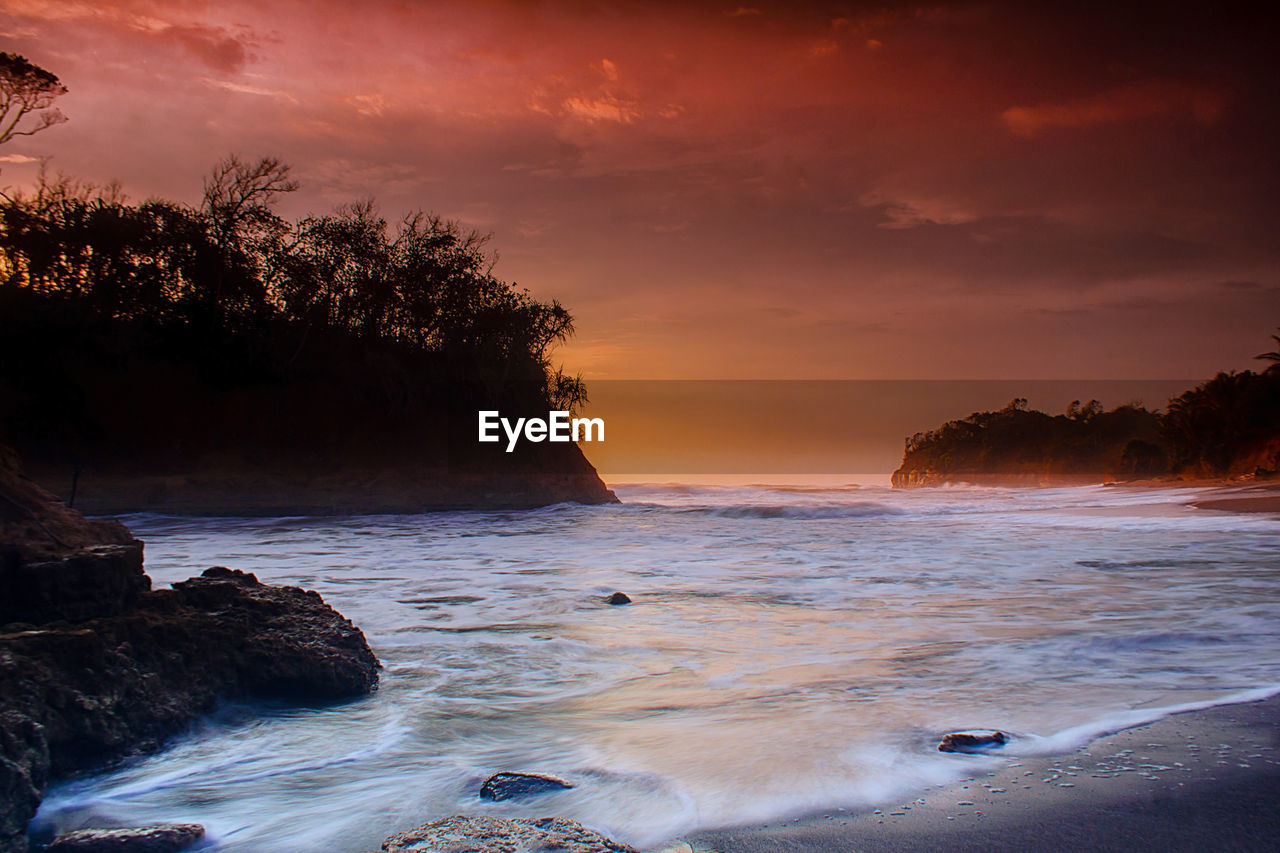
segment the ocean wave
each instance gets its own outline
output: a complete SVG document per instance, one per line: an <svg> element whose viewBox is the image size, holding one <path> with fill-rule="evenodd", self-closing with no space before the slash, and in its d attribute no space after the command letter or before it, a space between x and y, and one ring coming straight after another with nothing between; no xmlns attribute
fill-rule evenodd
<svg viewBox="0 0 1280 853"><path fill-rule="evenodd" d="M1013 740L1002 752L1006 754L1023 756L1068 754L1084 747L1096 739L1150 723L1177 714L1204 710L1219 706L1261 701L1280 694L1280 683L1236 692L1211 699L1151 708L1137 708L1112 714L1044 736L1034 735L1023 735Z"/></svg>
<svg viewBox="0 0 1280 853"><path fill-rule="evenodd" d="M721 506L694 506L672 507L677 512L724 518L753 519L835 519L870 518L903 515L903 510L874 502L852 502L834 504L748 504Z"/></svg>

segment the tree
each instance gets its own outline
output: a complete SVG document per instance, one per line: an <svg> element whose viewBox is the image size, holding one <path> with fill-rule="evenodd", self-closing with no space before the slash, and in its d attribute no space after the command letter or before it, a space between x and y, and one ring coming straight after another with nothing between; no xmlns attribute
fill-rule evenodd
<svg viewBox="0 0 1280 853"><path fill-rule="evenodd" d="M0 145L17 136L29 136L66 121L66 117L51 104L68 91L54 74L30 62L21 55L0 52ZM35 120L24 127L19 126L28 115Z"/></svg>
<svg viewBox="0 0 1280 853"><path fill-rule="evenodd" d="M267 302L267 282L272 278L268 266L289 229L288 224L273 211L272 206L279 195L295 191L299 184L289 177L290 167L274 157L264 157L254 163L247 163L232 155L217 164L204 182L201 213L207 225L209 237L222 256L200 288L198 300L209 313L209 320L220 323L236 317L244 319L264 309Z"/></svg>
<svg viewBox="0 0 1280 853"><path fill-rule="evenodd" d="M1257 355L1256 359L1272 362L1269 366L1262 371L1268 374L1280 373L1280 335L1271 335L1277 346L1275 350Z"/></svg>
<svg viewBox="0 0 1280 853"><path fill-rule="evenodd" d="M204 183L202 209L210 221L215 239L220 245L229 246L236 244L250 233L277 229L281 222L270 207L278 195L295 191L299 184L289 177L290 167L274 157L264 157L252 164L242 162L235 154L216 164Z"/></svg>

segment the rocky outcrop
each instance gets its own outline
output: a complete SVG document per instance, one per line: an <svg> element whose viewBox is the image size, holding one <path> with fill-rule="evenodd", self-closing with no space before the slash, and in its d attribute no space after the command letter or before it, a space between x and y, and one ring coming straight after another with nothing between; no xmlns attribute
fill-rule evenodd
<svg viewBox="0 0 1280 853"><path fill-rule="evenodd" d="M1058 473L1047 471L1004 472L990 471L942 471L931 469L908 468L903 466L891 474L891 484L893 488L924 488L954 485L965 485L1010 488L1041 488L1092 485L1111 481L1115 477L1102 471L1094 473Z"/></svg>
<svg viewBox="0 0 1280 853"><path fill-rule="evenodd" d="M0 494L9 508L0 520L0 581L4 594L0 624L0 853L26 851L26 827L50 778L101 766L137 751L155 748L222 699L279 699L298 702L330 702L366 694L376 687L378 664L359 629L323 602L318 594L297 588L264 586L251 574L219 567L167 589L151 591L149 578L142 571L142 548L121 525L86 520L21 476L10 453L0 454Z"/></svg>
<svg viewBox="0 0 1280 853"><path fill-rule="evenodd" d="M413 851L470 851L474 853L514 853L518 851L552 850L564 853L635 853L634 848L614 841L571 820L555 817L531 820L454 816L426 824L416 829L392 836L383 843L381 850L385 853L409 853Z"/></svg>
<svg viewBox="0 0 1280 853"><path fill-rule="evenodd" d="M104 471L85 471L78 483L76 506L95 514L154 512L185 515L224 515L247 516L413 513L427 511L467 509L527 509L565 502L588 504L617 503L617 497L606 487L592 467L583 460L583 470L497 473L459 473L413 466L313 472L272 472L259 469L177 472L158 474ZM69 490L70 479L63 470L42 466L34 471L44 485Z"/></svg>
<svg viewBox="0 0 1280 853"><path fill-rule="evenodd" d="M198 824L165 824L148 827L123 829L93 829L79 830L59 836L46 849L46 853L177 853L191 846L204 837L204 827Z"/></svg>
<svg viewBox="0 0 1280 853"><path fill-rule="evenodd" d="M946 734L942 739L938 747L940 752L961 753L970 753L981 752L1002 746L1008 742L1009 737L1000 731L990 732L959 732Z"/></svg>
<svg viewBox="0 0 1280 853"><path fill-rule="evenodd" d="M78 621L120 613L136 604L139 595L150 588L150 582L143 570L143 545L136 542L131 544L101 545L82 549L57 559L35 562L9 561L0 568L0 623L19 621L38 624L58 620Z"/></svg>
<svg viewBox="0 0 1280 853"><path fill-rule="evenodd" d="M524 509L564 502L595 504L618 502L576 443L522 443L510 454L499 444L477 445L474 418L445 434L429 421L381 422L376 425L351 423L352 437L344 443L309 449L304 437L324 423L325 412L309 412L310 421L296 425L301 434L291 438L280 434L290 417L286 409L279 418L257 421L263 435L247 435L234 446L224 446L227 438L189 435L181 450L101 448L78 468L70 456L43 448L23 448L28 476L68 501L74 498L76 508L91 514L158 512L171 514L256 516L403 513L455 509Z"/></svg>
<svg viewBox="0 0 1280 853"><path fill-rule="evenodd" d="M0 624L19 620L35 623L64 619L75 621L117 613L132 605L150 583L142 569L143 547L121 523L91 520L70 509L21 473L15 453L0 445Z"/></svg>
<svg viewBox="0 0 1280 853"><path fill-rule="evenodd" d="M118 615L75 623L5 626L0 634L0 705L5 723L4 755L0 760L0 790L13 791L0 822L0 851L23 850L21 839L47 778L98 766L137 751L153 749L223 699L280 699L298 702L329 702L366 694L376 686L378 664L359 629L323 602L318 594L293 587L266 587L251 574L216 568L170 589L143 593L134 607Z"/></svg>
<svg viewBox="0 0 1280 853"><path fill-rule="evenodd" d="M1229 477L1245 480L1271 480L1280 476L1280 435L1276 435L1245 450L1234 461L1228 472Z"/></svg>
<svg viewBox="0 0 1280 853"><path fill-rule="evenodd" d="M557 778L545 775L513 772L500 772L487 779L483 784L479 793L481 799L499 801L526 797L573 788L573 784Z"/></svg>
<svg viewBox="0 0 1280 853"><path fill-rule="evenodd" d="M17 562L35 562L57 558L88 547L112 544L138 544L126 527L118 522L88 519L65 505L23 473L17 455L8 447L0 444L0 557Z"/></svg>

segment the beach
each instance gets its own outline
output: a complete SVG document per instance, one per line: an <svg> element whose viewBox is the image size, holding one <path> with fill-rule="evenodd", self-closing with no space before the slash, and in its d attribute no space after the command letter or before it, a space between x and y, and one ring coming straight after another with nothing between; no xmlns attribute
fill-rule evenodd
<svg viewBox="0 0 1280 853"><path fill-rule="evenodd" d="M1237 492L1227 497L1215 497L1193 501L1190 505L1200 509L1246 513L1280 513L1280 491L1273 487L1265 487L1243 493Z"/></svg>
<svg viewBox="0 0 1280 853"><path fill-rule="evenodd" d="M374 849L390 833L456 814L506 818L566 817L640 850L658 850L678 839L731 839L740 844L836 843L848 831L884 844L915 827L995 826L981 782L1007 789L989 795L1020 816L1026 803L1078 804L1091 781L1071 779L1068 757L1100 736L1184 709L1241 701L1280 687L1274 520L1266 515L1195 510L1184 489L902 490L856 486L698 486L618 485L622 505L552 507L538 511L278 519L133 516L126 521L147 544L147 570L158 587L216 562L253 572L264 582L313 589L362 629L383 666L378 693L353 703L305 712L262 706L224 708L162 751L117 768L51 786L36 820L50 831L67 831L93 818L130 826L165 821L200 822L220 853ZM526 800L491 803L478 797L482 781L501 770L549 774L575 786ZM947 731L995 728L1013 736L1000 758L942 754L936 745ZM1024 763L1031 782L969 781L1010 761ZM1139 794L1149 782L1134 769L1106 790ZM1042 783L1056 758L1068 788ZM1044 788L1062 799L1015 796ZM621 590L631 604L608 603ZM953 800L936 799L956 783Z"/></svg>
<svg viewBox="0 0 1280 853"><path fill-rule="evenodd" d="M1273 851L1280 836L1280 815L1274 807L1280 795L1280 697L1262 701L1222 706L1176 715L1097 739L1075 754L1014 759L982 776L923 792L919 797L871 811L829 811L785 822L699 833L685 843L698 853L772 853L776 851L918 851L1036 850Z"/></svg>

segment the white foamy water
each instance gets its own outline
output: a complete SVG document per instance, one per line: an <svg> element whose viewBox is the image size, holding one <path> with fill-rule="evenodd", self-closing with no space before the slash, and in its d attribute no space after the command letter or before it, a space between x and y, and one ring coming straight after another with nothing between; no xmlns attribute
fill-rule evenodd
<svg viewBox="0 0 1280 853"><path fill-rule="evenodd" d="M263 581L311 587L361 627L386 668L376 696L327 709L227 707L158 754L51 790L37 820L58 825L192 821L206 824L220 851L356 851L375 848L392 832L453 813L571 817L637 846L652 846L698 828L774 819L817 809L882 805L1003 760L937 753L937 737L949 729L998 728L1018 734L1010 752L1071 750L1099 734L1187 707L1265 695L1280 683L1280 520L1189 509L1187 492L1085 488L1035 491L959 489L895 492L883 488L630 486L618 488L624 506L561 506L525 513L466 513L321 519L128 519L147 544L147 569L159 586L218 564L254 571ZM484 803L476 797L482 779L499 770L545 772L573 781L578 787L520 803ZM635 604L610 608L602 599L616 589L630 594Z"/></svg>

